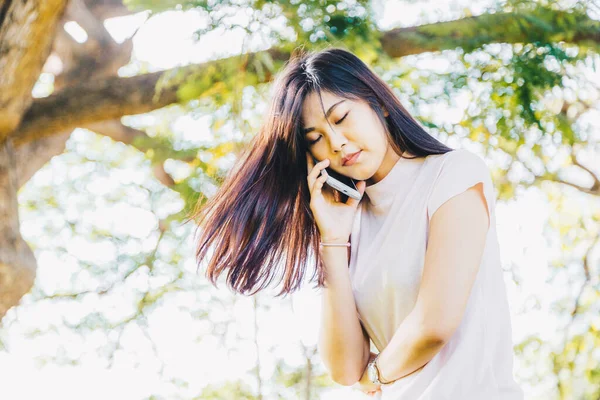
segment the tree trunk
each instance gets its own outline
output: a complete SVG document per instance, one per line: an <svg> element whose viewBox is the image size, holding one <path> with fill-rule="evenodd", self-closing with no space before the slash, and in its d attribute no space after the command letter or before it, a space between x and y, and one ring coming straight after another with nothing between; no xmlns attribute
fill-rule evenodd
<svg viewBox="0 0 600 400"><path fill-rule="evenodd" d="M39 76L43 66L50 52L57 23L64 11L66 0L7 0L1 5L0 13L0 143L18 126L25 111L32 102L31 92Z"/></svg>
<svg viewBox="0 0 600 400"><path fill-rule="evenodd" d="M32 102L31 92L50 52L57 24L64 11L66 0L6 0L0 4L0 321L9 309L18 303L24 294L30 290L35 279L36 261L33 253L20 234L17 195L19 186L16 154L13 147L13 141L6 138L20 123L23 115Z"/></svg>
<svg viewBox="0 0 600 400"><path fill-rule="evenodd" d="M20 299L31 289L35 278L36 262L34 255L27 244L20 235L19 228L17 195L18 185L15 164L15 153L10 140L6 140L0 147L0 273L0 318L4 316L9 308L19 303Z"/></svg>

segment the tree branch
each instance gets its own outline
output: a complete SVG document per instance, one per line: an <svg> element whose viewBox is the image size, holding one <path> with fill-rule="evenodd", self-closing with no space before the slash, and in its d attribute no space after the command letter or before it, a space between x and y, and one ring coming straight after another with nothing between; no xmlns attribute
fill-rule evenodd
<svg viewBox="0 0 600 400"><path fill-rule="evenodd" d="M112 77L100 82L87 82L75 87L66 89L43 99L36 100L26 114L21 125L13 134L15 145L20 147L23 143L97 121L116 119L124 115L144 113L177 102L177 87L167 88L155 97L154 88L163 72L168 74L179 73L183 75L201 74L203 69L214 64L218 68L221 63L230 62L231 58L227 58L196 65L191 65L170 70L126 78ZM456 20L405 28L394 29L383 34L382 45L387 54L392 57L400 57L411 54L455 48L459 46L471 48L494 42L505 42L514 43L527 41L530 37L521 29L507 29L505 25L517 18L525 18L523 14L505 13L503 14L488 14ZM553 10L544 10L544 14L538 11L531 12L557 28L552 37L558 40L573 32L563 32L557 21L564 12ZM581 22L581 38L596 39L596 35L588 35L591 27L596 27L600 32L600 22L588 20ZM273 59L286 61L289 57L289 53L273 49L267 50ZM249 53L249 57L257 56L259 53Z"/></svg>
<svg viewBox="0 0 600 400"><path fill-rule="evenodd" d="M547 181L554 182L570 186L576 189L581 192L596 196L600 196L600 190L594 190L594 188L590 188L571 182L564 180L560 178L555 174L546 174L541 176L537 176L534 180L533 184L542 182Z"/></svg>
<svg viewBox="0 0 600 400"><path fill-rule="evenodd" d="M26 145L15 148L16 168L19 188L25 184L29 179L53 157L62 154L65 149L66 142L72 133L71 129L44 138L27 143Z"/></svg>
<svg viewBox="0 0 600 400"><path fill-rule="evenodd" d="M117 43L106 29L102 21L88 9L83 0L71 0L61 21L62 25L69 20L75 20L86 32L89 38L83 43L77 42L61 28L54 44L54 50L64 64L63 72L55 77L55 90L60 90L67 86L72 86L91 79L104 78L117 75L118 69L130 61L133 47L132 37L121 43Z"/></svg>
<svg viewBox="0 0 600 400"><path fill-rule="evenodd" d="M155 87L163 75L175 75L184 77L201 74L203 70L218 68L220 64L239 58L239 55L233 57L147 74L124 78L114 77L83 83L77 86L70 86L59 92L50 96L35 100L23 118L23 122L12 136L15 146L20 146L27 142L49 136L59 132L101 121L118 119L124 115L131 115L145 113L175 103L179 101L177 94L179 86L175 85L162 88L160 92L156 93ZM290 55L274 49L267 51L274 60L287 60ZM256 56L256 52L248 56Z"/></svg>
<svg viewBox="0 0 600 400"><path fill-rule="evenodd" d="M528 12L488 13L451 21L445 21L417 26L393 29L385 33L381 40L383 50L391 57L400 57L434 51L450 50L460 47L467 51L482 47L486 44L493 43L528 43L535 40L553 42L564 41L568 43L580 44L590 41L596 44L600 43L600 21L595 21L584 15L569 14L565 11L548 9L541 7ZM544 30L540 28L541 24L532 24L533 19L543 22L550 29ZM573 19L572 25L565 29L564 22Z"/></svg>
<svg viewBox="0 0 600 400"><path fill-rule="evenodd" d="M148 112L177 102L176 88L167 88L155 97L155 87L163 72L158 72L128 78L113 77L102 80L83 83L78 86L71 86L51 96L35 100L23 118L23 122L14 136L15 145L19 146L26 142L49 136L55 133L101 121L117 119L124 115L138 114Z"/></svg>
<svg viewBox="0 0 600 400"><path fill-rule="evenodd" d="M129 145L133 145L134 140L139 137L147 138L149 136L143 131L126 126L118 120L113 120L92 124L85 127L87 129L112 138L113 140L122 142ZM175 182L172 177L168 174L164 168L164 162L158 162L153 167L153 172L158 181L168 187L173 186ZM140 151L144 152L148 149L135 145Z"/></svg>
<svg viewBox="0 0 600 400"><path fill-rule="evenodd" d="M124 5L122 0L84 0L88 8L97 17L102 20L117 17L129 15L133 13Z"/></svg>
<svg viewBox="0 0 600 400"><path fill-rule="evenodd" d="M573 163L587 172L591 175L594 181L593 186L589 189L593 192L600 194L600 180L597 174L589 168L578 161L576 156L574 155L573 154L572 159Z"/></svg>
<svg viewBox="0 0 600 400"><path fill-rule="evenodd" d="M57 24L64 10L67 0L39 0L35 1L16 1L4 3L0 32L0 143L20 124L21 117L30 104L32 99L30 94L49 55Z"/></svg>

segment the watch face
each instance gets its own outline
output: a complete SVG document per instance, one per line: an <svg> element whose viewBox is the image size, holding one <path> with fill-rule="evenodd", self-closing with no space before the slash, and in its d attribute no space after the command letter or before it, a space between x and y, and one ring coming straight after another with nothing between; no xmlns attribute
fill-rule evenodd
<svg viewBox="0 0 600 400"><path fill-rule="evenodd" d="M375 369L374 364L369 364L368 367L368 376L371 381L375 383L377 378L377 373Z"/></svg>

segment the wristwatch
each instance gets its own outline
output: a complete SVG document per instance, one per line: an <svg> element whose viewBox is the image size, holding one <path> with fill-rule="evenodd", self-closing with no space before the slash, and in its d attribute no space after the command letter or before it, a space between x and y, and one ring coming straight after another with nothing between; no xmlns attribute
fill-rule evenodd
<svg viewBox="0 0 600 400"><path fill-rule="evenodd" d="M367 370L368 376L372 383L379 384L386 384L391 382L382 382L380 373L379 368L377 365L377 361L381 353L379 353L372 361L368 363Z"/></svg>

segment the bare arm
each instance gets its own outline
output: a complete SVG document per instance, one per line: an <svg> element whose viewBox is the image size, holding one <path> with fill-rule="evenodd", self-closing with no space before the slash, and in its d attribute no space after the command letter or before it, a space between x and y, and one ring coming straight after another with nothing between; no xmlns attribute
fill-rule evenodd
<svg viewBox="0 0 600 400"><path fill-rule="evenodd" d="M426 253L422 279L414 309L401 323L379 358L378 364L385 380L395 380L403 378L423 368L444 346L457 330L463 318L481 261L490 224L490 216L487 211L480 185L476 185L460 194L455 196L441 205L431 218L430 238Z"/></svg>
<svg viewBox="0 0 600 400"><path fill-rule="evenodd" d="M333 380L342 385L349 386L357 382L362 376L370 354L370 344L369 339L360 322L352 290L348 268L348 255L347 248L341 247L326 246L322 248L323 261L327 272L326 285L323 289L322 302L322 319L318 347L319 353Z"/></svg>

